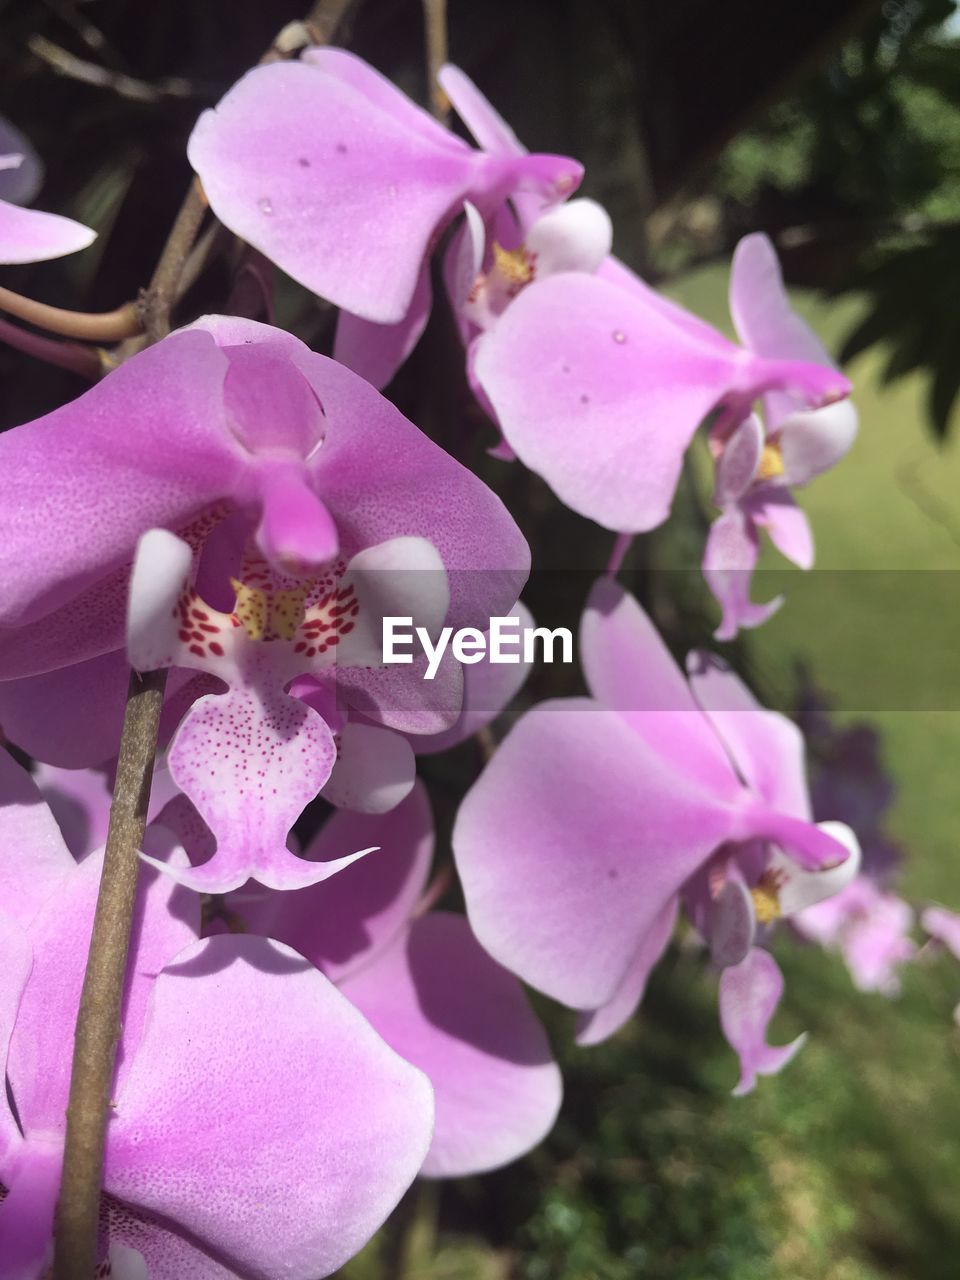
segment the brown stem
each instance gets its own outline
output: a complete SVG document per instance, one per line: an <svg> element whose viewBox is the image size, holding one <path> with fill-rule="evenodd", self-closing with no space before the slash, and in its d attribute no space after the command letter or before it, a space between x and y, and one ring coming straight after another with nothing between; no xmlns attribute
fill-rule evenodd
<svg viewBox="0 0 960 1280"><path fill-rule="evenodd" d="M176 298L181 274L201 224L207 205L199 180L194 178L171 230L149 285L141 300L140 310L148 344L158 341L170 332L170 313Z"/></svg>
<svg viewBox="0 0 960 1280"><path fill-rule="evenodd" d="M438 72L448 59L447 6L447 0L423 0L428 81L432 114L442 123L447 123L450 110L450 103L438 80Z"/></svg>
<svg viewBox="0 0 960 1280"><path fill-rule="evenodd" d="M57 1213L54 1280L91 1280L97 1264L97 1227L107 1121L119 1034L122 998L139 869L138 851L143 842L166 674L165 670L131 675L99 893L77 1021L68 1109L63 1169Z"/></svg>
<svg viewBox="0 0 960 1280"><path fill-rule="evenodd" d="M95 342L108 342L119 341L141 332L142 326L137 304L131 302L107 313L86 313L67 310L47 305L0 287L0 308L22 320L65 337Z"/></svg>
<svg viewBox="0 0 960 1280"><path fill-rule="evenodd" d="M99 1209L107 1126L116 1051L120 1036L120 1018L139 867L138 853L143 840L166 676L165 670L143 674L131 673L99 893L76 1027L62 1177L56 1218L53 1280L91 1280L96 1266ZM170 329L170 315L186 260L194 243L207 206L199 181L195 179L179 212L150 282L139 304L147 345L164 338ZM313 6L307 21L319 23L325 14L336 13L339 22L354 0L330 0Z"/></svg>

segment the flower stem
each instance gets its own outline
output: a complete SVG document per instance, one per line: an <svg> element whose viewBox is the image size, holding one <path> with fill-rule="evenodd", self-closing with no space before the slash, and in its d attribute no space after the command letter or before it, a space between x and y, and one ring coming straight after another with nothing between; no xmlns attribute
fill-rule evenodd
<svg viewBox="0 0 960 1280"><path fill-rule="evenodd" d="M139 869L139 851L143 842L167 671L131 674L99 892L77 1020L67 1116L63 1169L55 1226L53 1280L91 1280L97 1264L98 1229L105 1146L116 1053L121 1033L121 1012ZM143 338L132 337L116 354L117 360L167 336L184 266L198 234L208 204L198 179L194 179L169 235L150 282L137 307ZM318 0L307 15L308 37L319 43L329 38L357 0ZM303 46L293 41L291 53Z"/></svg>
<svg viewBox="0 0 960 1280"><path fill-rule="evenodd" d="M449 115L450 103L438 80L438 72L448 59L447 0L423 0L428 82L432 114L442 123L446 123Z"/></svg>
<svg viewBox="0 0 960 1280"><path fill-rule="evenodd" d="M200 227L208 205L199 181L196 177L192 182L172 228L150 283L141 300L141 313L148 344L158 341L170 332L170 313L176 299L181 274Z"/></svg>
<svg viewBox="0 0 960 1280"><path fill-rule="evenodd" d="M0 308L17 318L62 336L94 342L107 342L118 341L138 334L142 327L137 305L133 301L107 313L88 313L71 311L51 306L20 295L11 290L0 287Z"/></svg>
<svg viewBox="0 0 960 1280"><path fill-rule="evenodd" d="M56 1223L54 1280L91 1280L97 1264L97 1229L106 1132L139 867L138 851L142 846L167 671L131 674L99 893L76 1027L63 1169Z"/></svg>

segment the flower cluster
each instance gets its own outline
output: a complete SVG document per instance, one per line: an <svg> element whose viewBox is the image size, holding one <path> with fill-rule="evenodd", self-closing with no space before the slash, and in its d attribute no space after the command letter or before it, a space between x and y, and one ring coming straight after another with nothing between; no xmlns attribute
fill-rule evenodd
<svg viewBox="0 0 960 1280"><path fill-rule="evenodd" d="M573 158L529 153L462 71L444 67L441 84L477 146L436 122L364 62L341 49L315 48L249 72L196 125L187 151L211 210L226 228L340 311L332 359L280 328L229 315L204 316L124 360L81 397L0 437L0 721L5 739L35 760L34 777L0 751L0 1047L8 1086L0 1110L0 1278L40 1280L51 1263L75 1020L100 876L128 673L169 670L107 1129L97 1261L114 1277L312 1279L332 1273L379 1228L415 1176L450 1177L490 1170L528 1152L549 1132L562 1101L559 1071L522 981L576 1011L579 1044L600 1042L631 1018L683 912L719 972L719 1025L740 1060L739 1094L788 1063L803 1039L773 1048L766 1033L785 984L768 946L778 919L843 950L862 985L889 989L894 958L870 981L849 937L853 896L880 892L859 868L869 832L821 795L814 820L799 729L760 704L719 658L694 652L681 673L647 614L611 573L597 578L581 620L580 657L590 694L526 708L461 802L451 838L467 916L436 907L454 868L444 859L434 880L434 818L415 761L482 732L519 692L526 668L443 659L429 681L422 661L384 663L383 619L401 616L430 635L519 613L531 555L513 516L488 485L436 445L380 393L420 339L430 311L435 254L473 392L498 433L492 452L537 472L572 511L630 538L668 518L687 449L704 426L719 513L704 546L705 579L722 607L719 639L760 624L776 607L749 598L760 529L797 565L812 564L812 536L791 491L840 460L856 434L848 384L789 306L770 241L749 235L734 253L730 299L739 345L664 298L611 255L611 219L593 200L572 198L583 172ZM52 216L0 204L0 259L13 263L79 250L92 233Z"/></svg>

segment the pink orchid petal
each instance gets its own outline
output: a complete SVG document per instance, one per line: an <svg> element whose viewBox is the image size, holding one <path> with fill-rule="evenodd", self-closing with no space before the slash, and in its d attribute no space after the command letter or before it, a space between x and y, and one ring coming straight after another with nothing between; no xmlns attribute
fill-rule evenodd
<svg viewBox="0 0 960 1280"><path fill-rule="evenodd" d="M775 248L767 234L759 232L744 236L736 246L731 263L730 286L730 309L738 335L743 343L758 354L779 358L790 358L830 365L830 358L821 342L790 306Z"/></svg>
<svg viewBox="0 0 960 1280"><path fill-rule="evenodd" d="M843 940L841 951L855 987L862 992L877 992L889 997L898 996L902 987L899 969L914 959L917 953L917 946L908 934L913 922L913 912L909 905L893 895L883 895L877 908L865 919L854 923Z"/></svg>
<svg viewBox="0 0 960 1280"><path fill-rule="evenodd" d="M746 686L728 665L714 655L698 651L688 655L687 666L691 689L698 704L714 726L745 782L773 807L796 818L811 822L812 816L806 775L804 738L796 725L785 716L762 708Z"/></svg>
<svg viewBox="0 0 960 1280"><path fill-rule="evenodd" d="M265 474L262 466L259 487L262 506L262 516L255 534L255 541L270 565L282 573L300 577L321 570L339 555L339 541L335 521L326 507L308 485L302 465L282 463Z"/></svg>
<svg viewBox="0 0 960 1280"><path fill-rule="evenodd" d="M52 813L72 855L79 861L104 845L107 837L112 791L111 771L99 769L65 769L39 763L35 768L33 776L43 798ZM164 762L158 760L153 775L147 821L154 818L178 792L169 775Z"/></svg>
<svg viewBox="0 0 960 1280"><path fill-rule="evenodd" d="M7 1194L0 1203L0 1239L3 1243L2 1270L3 1280L36 1280L47 1273L48 1264L52 1261L53 1223L62 1166L62 1142L48 1139L44 1142L23 1143L14 1154L11 1161L2 1168L2 1181L8 1189Z"/></svg>
<svg viewBox="0 0 960 1280"><path fill-rule="evenodd" d="M44 801L49 808L73 857L80 860L105 844L108 828L111 797L111 786L106 772L94 769L63 769L41 763L36 768L33 775Z"/></svg>
<svg viewBox="0 0 960 1280"><path fill-rule="evenodd" d="M291 894L278 894L252 886L231 896L228 905L240 915L248 931L263 934L292 946L337 983L385 949L405 927L424 891L434 850L433 822L429 801L420 782L400 805L385 815L363 815L341 811L330 817L303 856L321 864L339 857L345 849L374 845L378 850L371 858L359 860L334 878Z"/></svg>
<svg viewBox="0 0 960 1280"><path fill-rule="evenodd" d="M150 1280L150 1275L145 1258L142 1254L122 1244L115 1244L110 1247L108 1259L110 1270L110 1280Z"/></svg>
<svg viewBox="0 0 960 1280"><path fill-rule="evenodd" d="M96 232L71 219L59 215L26 208L0 200L0 264L19 264L43 261L74 253L87 248L96 238Z"/></svg>
<svg viewBox="0 0 960 1280"><path fill-rule="evenodd" d="M765 529L774 545L783 555L803 569L810 569L814 562L815 555L812 531L806 516L796 503L789 491L782 485L766 485L757 488L748 498L746 504L749 517L760 527Z"/></svg>
<svg viewBox="0 0 960 1280"><path fill-rule="evenodd" d="M600 1043L619 1031L634 1014L642 1001L651 971L661 958L669 944L675 924L678 907L678 898L672 898L643 939L635 957L613 997L602 1008L578 1014L576 1043L584 1047Z"/></svg>
<svg viewBox="0 0 960 1280"><path fill-rule="evenodd" d="M921 917L921 925L925 932L948 948L955 957L960 961L960 914L939 906L931 906L924 910Z"/></svg>
<svg viewBox="0 0 960 1280"><path fill-rule="evenodd" d="M358 552L349 563L343 578L343 587L353 586L359 603L359 611L352 629L343 636L333 654L338 668L383 666L383 619L388 616L412 617L412 627L423 626L432 637L445 623L450 603L450 592L443 561L435 547L423 537L397 537Z"/></svg>
<svg viewBox="0 0 960 1280"><path fill-rule="evenodd" d="M107 1250L113 1269L110 1280L124 1280L129 1273L129 1280L144 1280L144 1271L136 1269L138 1258L143 1260L150 1280L237 1280L237 1271L221 1262L183 1236L174 1224L162 1218L124 1204L108 1194L103 1194L101 1202L101 1248ZM117 1257L122 1265L133 1269L128 1273L117 1269Z"/></svg>
<svg viewBox="0 0 960 1280"><path fill-rule="evenodd" d="M33 969L22 998L10 1045L6 1071L20 1120L28 1138L32 1130L62 1131L73 1055L73 1036L102 865L102 854L93 854L77 866L28 927L34 955ZM132 961L128 974L123 1007L124 1038L118 1057L115 1086L122 1082L138 1044L154 979L165 963L195 937L199 929L199 902L165 877L150 872L140 877L133 934Z"/></svg>
<svg viewBox="0 0 960 1280"><path fill-rule="evenodd" d="M409 735L438 734L446 731L457 722L462 710L465 667L455 660L448 649L433 679L426 680L427 660L425 656L416 656L412 665L394 665L366 668L337 666L335 672L338 694L357 713L370 720Z"/></svg>
<svg viewBox="0 0 960 1280"><path fill-rule="evenodd" d="M297 817L327 781L335 760L335 743L328 727L316 711L267 682L255 686L241 685L221 695L204 696L191 707L172 744L167 758L173 781L191 800L217 839L217 851L210 861L192 869L170 872L183 884L207 892L226 893L252 878L272 888L292 888L314 883L341 868L334 864L318 868L292 856L286 846L287 836Z"/></svg>
<svg viewBox="0 0 960 1280"><path fill-rule="evenodd" d="M769 1046L766 1042L767 1029L782 995L784 987L783 977L774 959L764 950L753 948L739 965L724 969L720 979L719 997L721 1026L728 1042L740 1057L741 1077L733 1092L734 1096L742 1096L752 1091L758 1076L776 1074L795 1056L807 1038L804 1032L788 1045L780 1047Z"/></svg>
<svg viewBox="0 0 960 1280"><path fill-rule="evenodd" d="M651 622L635 599L613 580L602 577L592 588L581 623L580 655L589 689L597 700L618 713L667 760L703 785L734 793L737 781L721 742L695 700L686 679Z"/></svg>
<svg viewBox="0 0 960 1280"><path fill-rule="evenodd" d="M436 1107L436 1130L421 1173L430 1177L458 1177L490 1170L512 1161L538 1144L552 1127L561 1101L561 1080L544 1033L517 981L483 952L462 916L437 911L417 920L388 949L341 984L341 991L400 1055L424 1071L433 1085Z"/></svg>
<svg viewBox="0 0 960 1280"><path fill-rule="evenodd" d="M454 827L453 845L471 923L481 944L498 960L536 988L577 1009L599 1008L613 997L636 955L637 939L647 933L683 883L731 833L738 820L735 805L698 787L688 774L669 767L619 715L585 698L541 703L518 721L464 800Z"/></svg>
<svg viewBox="0 0 960 1280"><path fill-rule="evenodd" d="M843 863L822 870L804 871L782 852L775 848L771 851L768 867L778 882L777 893L781 914L787 917L842 892L858 875L861 864L861 852L859 843L853 831L843 823L830 821L817 824L818 829L832 837L848 850L849 855Z"/></svg>
<svg viewBox="0 0 960 1280"><path fill-rule="evenodd" d="M2 616L3 627L18 626L11 638L22 642L34 632L22 624L38 618L37 635L50 628L54 609L63 614L62 657L58 663L47 656L47 670L122 645L120 635L107 633L101 621L99 650L80 652L78 624L85 621L87 604L66 607L86 587L129 559L139 533L152 526L183 527L202 509L231 491L243 466L242 455L223 430L222 390L228 359L205 332L177 333L125 363L77 400L36 421L0 436L0 528L5 588ZM11 671L4 645L4 674L32 674L39 669ZM124 577L115 583L122 618ZM38 469L36 462L38 448L52 463ZM138 404L141 410L131 417L129 405Z"/></svg>
<svg viewBox="0 0 960 1280"><path fill-rule="evenodd" d="M377 323L343 310L339 313L334 344L334 358L379 389L388 385L417 345L427 324L432 306L432 291L429 266L426 262L420 273L409 308L401 320L392 324Z"/></svg>
<svg viewBox="0 0 960 1280"><path fill-rule="evenodd" d="M242 344L234 348L221 340L230 360L223 387L223 403L230 431L249 452L270 456L283 450L299 458L306 457L321 444L325 434L325 410L321 399L308 380L289 358L290 349L285 344L268 342Z"/></svg>
<svg viewBox="0 0 960 1280"><path fill-rule="evenodd" d="M0 974L0 1073L5 1076L9 1045L23 993L31 972L33 962L32 949L28 936L16 918L0 908L0 938L2 942ZM4 1183L4 1174L12 1155L22 1142L21 1131L5 1097L0 1103L0 1183Z"/></svg>
<svg viewBox="0 0 960 1280"><path fill-rule="evenodd" d="M850 400L843 400L814 410L794 409L779 425L779 442L784 468L783 482L791 486L801 486L832 467L852 448L858 429L858 414Z"/></svg>
<svg viewBox="0 0 960 1280"><path fill-rule="evenodd" d="M740 964L753 946L757 924L755 911L749 891L739 875L730 875L712 905L710 917L710 931L708 939L713 963L722 968Z"/></svg>
<svg viewBox="0 0 960 1280"><path fill-rule="evenodd" d="M478 145L488 152L510 156L521 156L527 154L526 149L508 124L490 103L473 82L459 67L448 63L441 67L438 73L438 81L453 107L473 136Z"/></svg>
<svg viewBox="0 0 960 1280"><path fill-rule="evenodd" d="M315 55L309 61L277 63L249 71L213 109L202 114L188 143L188 158L200 177L213 211L225 224L311 291L368 320L392 324L401 321L411 305L423 261L437 230L479 182L490 161L432 122L410 124L414 106L385 81L374 96L354 79L333 75ZM339 122L331 132L304 131L303 121L320 119Z"/></svg>
<svg viewBox="0 0 960 1280"><path fill-rule="evenodd" d="M27 772L0 747L0 907L26 930L48 900L58 896L76 867L67 849L63 837L36 784Z"/></svg>
<svg viewBox="0 0 960 1280"><path fill-rule="evenodd" d="M666 296L656 291L616 257L611 255L601 265L596 274L622 290L633 294L641 301L659 313L663 320L686 331L694 339L716 347L718 351L725 353L729 351L729 340L706 322Z"/></svg>
<svg viewBox="0 0 960 1280"><path fill-rule="evenodd" d="M99 765L116 755L120 739L129 678L129 664L121 649L44 674L0 682L0 728L5 736L35 758L68 769Z"/></svg>
<svg viewBox="0 0 960 1280"><path fill-rule="evenodd" d="M151 1012L137 1056L117 1103L108 1144L104 1186L115 1196L179 1223L192 1239L246 1272L308 1280L331 1273L354 1254L383 1222L417 1172L429 1145L433 1108L427 1078L396 1056L326 979L291 949L261 938L222 936L189 947L156 981ZM170 1053L169 1045L190 1043L189 1057Z"/></svg>
<svg viewBox="0 0 960 1280"><path fill-rule="evenodd" d="M833 364L823 345L806 323L792 309L784 285L777 254L769 237L762 233L753 233L741 239L735 249L731 265L730 286L730 309L738 335L745 346L758 354L774 359L788 358L828 365ZM780 428L792 413L803 406L796 396L775 391L767 397L768 425L772 428Z"/></svg>
<svg viewBox="0 0 960 1280"><path fill-rule="evenodd" d="M725 443L716 465L714 503L722 508L740 499L753 482L761 459L764 442L764 433L762 423L756 414L750 414Z"/></svg>
<svg viewBox="0 0 960 1280"><path fill-rule="evenodd" d="M463 671L463 704L459 717L450 728L440 733L410 736L408 741L417 755L432 754L446 750L468 739L499 716L513 700L529 676L533 664L523 661L522 650L516 663L492 663L487 655L480 663L466 666ZM518 618L521 633L534 626L534 621L528 609L519 601L507 616Z"/></svg>
<svg viewBox="0 0 960 1280"><path fill-rule="evenodd" d="M313 46L304 50L300 60L328 77L352 88L361 94L380 111L393 117L412 133L419 134L424 140L442 148L451 146L462 149L464 144L454 136L429 113L400 91L395 84L358 56L344 49L330 46Z"/></svg>
<svg viewBox="0 0 960 1280"><path fill-rule="evenodd" d="M759 552L756 528L744 508L739 504L727 508L711 525L704 551L703 574L708 587L722 609L721 621L714 633L716 640L727 641L735 639L740 629L754 628L763 624L781 607L784 598L780 595L764 605L750 600L751 583Z"/></svg>
<svg viewBox="0 0 960 1280"><path fill-rule="evenodd" d="M174 607L181 592L189 581L193 563L193 553L189 544L166 529L151 529L139 539L130 582L127 630L127 653L131 667L139 671L148 671L171 665L180 648L177 634L179 625Z"/></svg>
<svg viewBox="0 0 960 1280"><path fill-rule="evenodd" d="M482 268L486 247L486 230L482 216L473 204L467 200L464 205L464 222L454 233L444 259L444 278L448 296L456 319L461 329L461 337L466 346L469 336L469 325L465 325L461 313L474 287Z"/></svg>
<svg viewBox="0 0 960 1280"><path fill-rule="evenodd" d="M373 814L384 813L395 808L409 793L415 781L416 765L413 749L405 738L389 729L361 723L350 723L341 731L336 762L322 792L324 799L337 807Z"/></svg>
<svg viewBox="0 0 960 1280"><path fill-rule="evenodd" d="M849 828L839 823L814 824L771 809L761 799L754 806L742 812L735 839L742 842L758 838L774 842L790 855L791 861L805 871L822 873L841 866L851 858L852 854L848 838Z"/></svg>
<svg viewBox="0 0 960 1280"><path fill-rule="evenodd" d="M525 239L526 249L535 257L534 268L537 281L565 271L595 272L609 254L612 244L613 230L611 220L605 209L595 201L581 197L549 211L536 220L527 233Z"/></svg>
<svg viewBox="0 0 960 1280"><path fill-rule="evenodd" d="M744 412L758 395L774 386L795 386L817 404L842 393L848 385L841 375L818 366L750 357L730 344L703 341L687 328L664 323L663 312L641 294L621 288L598 275L568 273L537 281L519 294L493 329L480 338L474 371L493 405L506 439L526 465L542 476L567 506L615 532L641 532L659 525L669 513L685 452L700 422L722 402Z"/></svg>

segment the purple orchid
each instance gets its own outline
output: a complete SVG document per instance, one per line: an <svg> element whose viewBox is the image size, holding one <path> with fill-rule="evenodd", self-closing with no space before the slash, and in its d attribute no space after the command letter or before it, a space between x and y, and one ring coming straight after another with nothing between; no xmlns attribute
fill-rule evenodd
<svg viewBox="0 0 960 1280"><path fill-rule="evenodd" d="M279 1274L309 1280L331 1273L361 1247L387 1216L421 1165L430 1140L433 1106L427 1078L390 1049L331 983L288 947L263 938L224 936L198 942L199 900L166 877L149 872L142 878L106 1149L100 1249L116 1276L157 1280L270 1280ZM75 1018L100 872L100 852L76 865L28 775L0 752L0 883L3 905L0 1047L6 1066L8 1101L0 1107L0 1230L3 1280L40 1280L49 1265L53 1216L59 1181ZM156 827L147 834L156 850L170 843Z"/></svg>
<svg viewBox="0 0 960 1280"><path fill-rule="evenodd" d="M815 551L809 524L791 494L791 488L802 486L837 463L851 448L857 431L857 412L848 400L810 409L801 396L780 390L765 395L765 424L753 413L732 431L715 429L712 442L716 460L715 504L722 509L710 532L702 563L706 580L724 612L715 636L720 640L732 640L741 628L757 627L780 607L782 597L761 606L750 601L751 578L759 553L759 530L765 530L778 551L803 569L811 568ZM741 239L735 251L731 268L730 307L738 333L746 348L761 357L806 360L829 366L831 360L817 338L790 307L775 250L767 236L757 233Z"/></svg>
<svg viewBox="0 0 960 1280"><path fill-rule="evenodd" d="M734 674L703 658L694 661L688 685L637 602L608 578L595 585L581 627L581 654L592 697L545 702L520 718L460 808L454 832L454 849L473 929L493 956L539 990L582 1012L578 1039L591 1044L616 1031L639 1004L649 972L667 944L681 898L725 973L720 992L722 1023L741 1059L740 1092L751 1088L755 1076L780 1068L788 1055L765 1045L766 1026L779 997L781 979L771 956L757 957L755 945L771 922L840 890L857 871L858 852L853 834L840 823L812 824L803 769L802 739L791 721L760 708Z"/></svg>
<svg viewBox="0 0 960 1280"><path fill-rule="evenodd" d="M512 197L526 198L541 209L565 198L579 185L583 167L567 157L527 154L521 147L505 148L492 128L477 151L442 126L360 58L337 48L308 49L300 60L256 68L244 76L214 108L201 116L188 143L188 156L219 219L310 290L343 308L334 355L378 386L385 384L419 339L432 306L428 259L444 230L469 200L486 218ZM477 91L460 72L443 83L458 107ZM307 123L320 118L332 123L332 129L318 134ZM487 120L499 119L487 104Z"/></svg>
<svg viewBox="0 0 960 1280"><path fill-rule="evenodd" d="M393 1049L428 1075L435 1094L436 1122L432 1143L421 1172L427 1176L459 1176L490 1170L518 1157L539 1143L553 1125L560 1102L562 1084L545 1036L516 979L482 951L463 916L435 910L424 913L424 897L434 846L433 824L426 792L419 786L389 815L374 817L341 812L331 817L304 855L321 863L345 846L377 845L380 851L332 880L289 895L248 886L225 899L231 922L288 944L318 967L360 1011Z"/></svg>
<svg viewBox="0 0 960 1280"><path fill-rule="evenodd" d="M0 719L9 736L41 759L72 766L100 762L116 750L81 758L108 742L124 681L126 638L134 665L181 664L173 700L183 718L169 751L173 782L193 798L217 837L217 854L208 866L172 872L204 890L225 892L253 875L276 887L309 883L332 870L297 862L284 847L288 828L331 775L337 752L338 708L403 733L433 734L448 729L462 710L462 668L450 660L433 681L424 682L422 665L382 667L378 621L384 612L416 615L427 627L480 625L510 609L530 563L526 544L497 498L477 479L435 446L362 380L278 330L240 320L210 317L129 361L77 401L0 439L0 488L6 593L0 631Z"/></svg>

